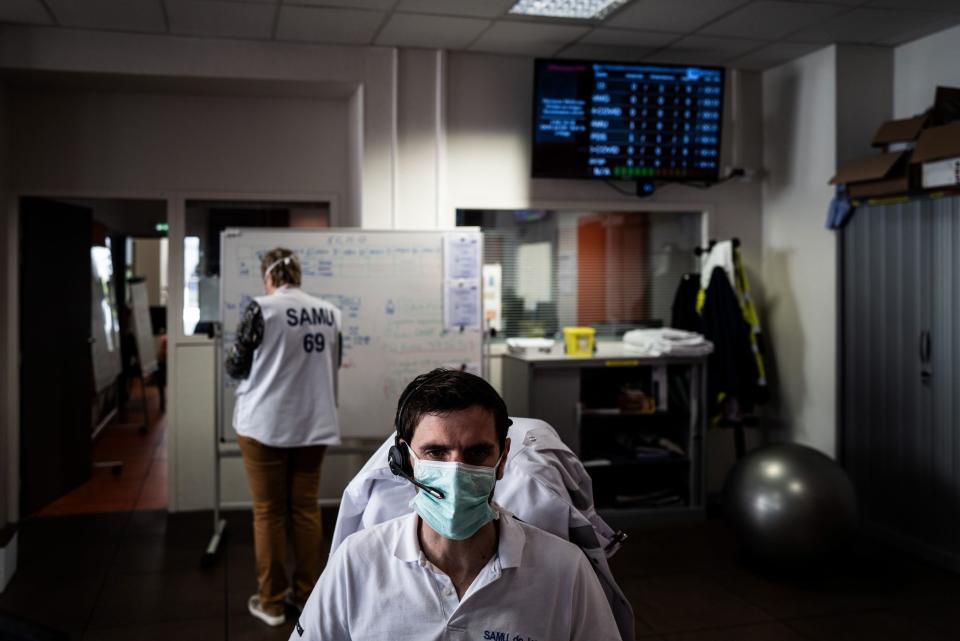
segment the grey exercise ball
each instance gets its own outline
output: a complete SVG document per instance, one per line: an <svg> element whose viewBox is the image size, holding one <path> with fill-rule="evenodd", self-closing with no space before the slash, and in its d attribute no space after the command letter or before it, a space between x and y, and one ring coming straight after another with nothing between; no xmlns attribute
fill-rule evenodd
<svg viewBox="0 0 960 641"><path fill-rule="evenodd" d="M857 525L857 502L854 488L843 470L830 458L811 448L795 444L777 444L758 448L738 462L727 478L723 492L725 516L734 529L742 551L754 559L784 565L806 563L829 554L849 540Z"/></svg>

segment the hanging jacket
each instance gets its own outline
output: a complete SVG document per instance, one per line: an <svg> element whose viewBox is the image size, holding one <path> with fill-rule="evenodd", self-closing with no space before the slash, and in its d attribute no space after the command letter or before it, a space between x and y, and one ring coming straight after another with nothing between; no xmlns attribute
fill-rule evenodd
<svg viewBox="0 0 960 641"><path fill-rule="evenodd" d="M673 301L672 309L671 328L679 329L703 334L703 323L697 307L698 294L700 290L700 279L699 274L684 274L681 279Z"/></svg>
<svg viewBox="0 0 960 641"><path fill-rule="evenodd" d="M767 402L769 396L765 362L763 351L763 336L759 318L751 295L748 281L739 249L735 249L733 254L734 260L735 289L739 299L742 312L745 320L750 327L750 342L756 363L757 375L756 387L754 391L754 402L761 404Z"/></svg>
<svg viewBox="0 0 960 641"><path fill-rule="evenodd" d="M756 401L756 389L759 376L751 339L751 328L745 319L737 296L723 268L717 265L711 275L702 308L703 333L714 345L714 351L708 362L708 406L711 415L716 415L720 403L727 397L735 397L743 411L751 411Z"/></svg>

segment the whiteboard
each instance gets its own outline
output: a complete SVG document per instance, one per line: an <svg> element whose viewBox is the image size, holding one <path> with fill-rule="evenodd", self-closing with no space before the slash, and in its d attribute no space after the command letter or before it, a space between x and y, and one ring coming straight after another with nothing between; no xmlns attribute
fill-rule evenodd
<svg viewBox="0 0 960 641"><path fill-rule="evenodd" d="M115 291L113 285L113 276L111 251L108 247L96 246L91 248L91 342L94 388L97 393L112 385L121 372L122 366Z"/></svg>
<svg viewBox="0 0 960 641"><path fill-rule="evenodd" d="M343 363L339 376L339 426L345 438L381 438L392 431L397 399L404 388L416 376L439 366L463 368L480 375L483 335L479 329L444 329L444 239L446 234L468 235L482 243L480 230L460 228L454 232L430 231L306 230L250 228L225 230L221 235L221 314L225 351L234 341L240 316L253 297L265 294L260 273L260 258L272 248L283 247L295 252L301 264L303 275L302 290L337 305L342 314ZM227 441L237 438L232 426L236 381L221 370L220 437ZM476 273L480 272L481 251L477 253ZM476 306L481 304L478 290Z"/></svg>
<svg viewBox="0 0 960 641"><path fill-rule="evenodd" d="M129 286L131 301L131 314L134 334L136 341L138 358L143 376L147 376L157 370L158 366L156 344L153 334L150 316L148 294L145 280L141 279L136 280L131 279Z"/></svg>

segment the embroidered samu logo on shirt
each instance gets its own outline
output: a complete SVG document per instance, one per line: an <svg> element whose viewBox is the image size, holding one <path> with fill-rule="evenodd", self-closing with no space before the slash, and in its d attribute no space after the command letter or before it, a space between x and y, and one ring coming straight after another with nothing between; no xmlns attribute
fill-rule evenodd
<svg viewBox="0 0 960 641"><path fill-rule="evenodd" d="M536 639L517 634L512 636L509 632L485 630L483 638L486 641L536 641Z"/></svg>

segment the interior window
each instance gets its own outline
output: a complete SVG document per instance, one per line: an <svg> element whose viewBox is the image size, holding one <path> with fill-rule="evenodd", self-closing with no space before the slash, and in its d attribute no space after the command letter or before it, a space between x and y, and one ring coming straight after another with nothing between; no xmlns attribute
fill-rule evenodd
<svg viewBox="0 0 960 641"><path fill-rule="evenodd" d="M457 225L480 227L484 232L484 317L489 328L497 329L498 337L537 336L553 337L566 326L595 326L599 336L617 337L630 328L668 325L675 287L684 273L694 271L697 265L693 249L702 243L700 212L602 212L535 210L458 210Z"/></svg>

